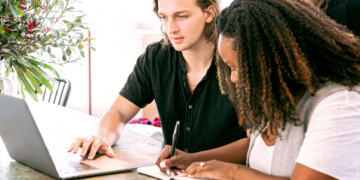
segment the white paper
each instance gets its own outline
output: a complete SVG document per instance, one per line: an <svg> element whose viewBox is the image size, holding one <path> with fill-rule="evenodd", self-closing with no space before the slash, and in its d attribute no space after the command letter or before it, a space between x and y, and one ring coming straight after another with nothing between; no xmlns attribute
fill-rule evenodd
<svg viewBox="0 0 360 180"><path fill-rule="evenodd" d="M154 166L142 167L137 169L137 172L143 174L154 177L159 179L166 180L170 180L168 179L172 178L176 180L198 180L194 178L183 177L174 175L175 176L167 176L164 172L163 174L155 164Z"/></svg>

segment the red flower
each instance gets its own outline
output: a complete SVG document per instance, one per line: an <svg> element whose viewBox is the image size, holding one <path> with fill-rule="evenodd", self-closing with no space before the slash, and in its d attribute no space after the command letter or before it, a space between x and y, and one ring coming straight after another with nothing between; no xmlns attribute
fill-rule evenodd
<svg viewBox="0 0 360 180"><path fill-rule="evenodd" d="M7 33L11 30L7 29L10 27L6 27L5 30Z"/></svg>
<svg viewBox="0 0 360 180"><path fill-rule="evenodd" d="M24 42L29 42L29 39L25 39L27 40L24 40Z"/></svg>
<svg viewBox="0 0 360 180"><path fill-rule="evenodd" d="M29 26L27 29L27 31L30 35L34 33L36 31L34 30L32 31L33 26L34 28L34 23L30 21ZM35 24L36 26L36 21Z"/></svg>
<svg viewBox="0 0 360 180"><path fill-rule="evenodd" d="M27 7L20 5L19 8L23 10L26 10L27 8Z"/></svg>

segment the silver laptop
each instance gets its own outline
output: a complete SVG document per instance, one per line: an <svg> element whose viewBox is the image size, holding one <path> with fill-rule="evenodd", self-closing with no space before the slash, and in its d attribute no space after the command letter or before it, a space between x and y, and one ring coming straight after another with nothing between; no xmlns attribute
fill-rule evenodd
<svg viewBox="0 0 360 180"><path fill-rule="evenodd" d="M0 93L0 134L10 156L18 162L41 172L57 179L66 179L117 172L128 171L138 168L137 166L116 158L109 158L104 155L97 156L94 160L86 160L86 157L80 159L79 155L73 155L72 153L67 153L62 147L60 152L56 152L57 147L51 147L50 152L47 147L36 124L27 104L23 99L2 95Z"/></svg>

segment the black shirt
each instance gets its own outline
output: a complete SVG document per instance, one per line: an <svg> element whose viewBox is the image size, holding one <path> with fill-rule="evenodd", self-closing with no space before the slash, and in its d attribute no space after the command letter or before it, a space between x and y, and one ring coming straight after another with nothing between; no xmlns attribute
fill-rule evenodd
<svg viewBox="0 0 360 180"><path fill-rule="evenodd" d="M331 0L326 11L326 14L336 21L338 23L347 26L355 35L360 36L360 0Z"/></svg>
<svg viewBox="0 0 360 180"><path fill-rule="evenodd" d="M187 72L184 58L181 52L176 51L171 45L162 46L159 41L148 46L145 53L139 57L135 66L120 94L138 106L142 108L155 99L157 106L162 126L164 137L164 143L171 145L172 141L172 136L176 121L180 119L180 132L178 141L176 147L187 152L196 152L215 148L230 143L246 136L245 131L239 126L233 106L226 95L221 95L219 88L217 76L217 71L214 59L206 74L196 87L191 96L186 76Z"/></svg>

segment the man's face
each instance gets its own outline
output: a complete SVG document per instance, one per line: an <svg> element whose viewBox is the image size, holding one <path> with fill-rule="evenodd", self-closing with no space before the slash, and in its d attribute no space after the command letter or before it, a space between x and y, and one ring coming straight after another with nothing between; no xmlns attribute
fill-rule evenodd
<svg viewBox="0 0 360 180"><path fill-rule="evenodd" d="M173 46L177 51L184 51L189 49L197 45L201 41L206 40L204 33L205 24L211 22L214 17L208 10L202 11L200 7L196 4L196 0L159 0L158 3L159 10L158 11L159 16L162 20L162 24L165 30L167 35Z"/></svg>

